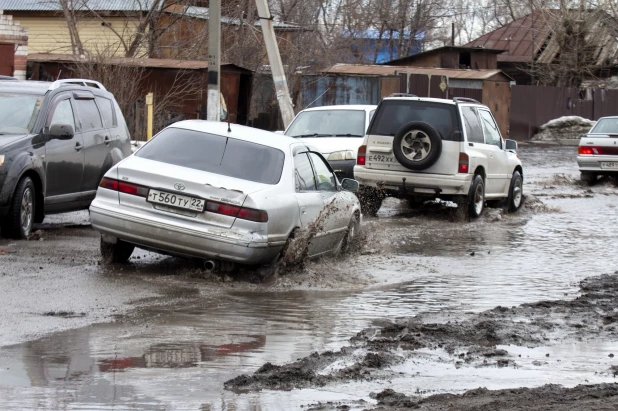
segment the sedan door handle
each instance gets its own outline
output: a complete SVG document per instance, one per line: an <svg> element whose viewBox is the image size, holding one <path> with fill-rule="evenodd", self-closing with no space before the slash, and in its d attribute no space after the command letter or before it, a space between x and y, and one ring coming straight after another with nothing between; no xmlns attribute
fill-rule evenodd
<svg viewBox="0 0 618 411"><path fill-rule="evenodd" d="M84 146L81 143L77 142L74 148L75 148L76 151L80 151Z"/></svg>
<svg viewBox="0 0 618 411"><path fill-rule="evenodd" d="M111 141L110 137L109 136L105 136L104 141L105 145L109 145Z"/></svg>

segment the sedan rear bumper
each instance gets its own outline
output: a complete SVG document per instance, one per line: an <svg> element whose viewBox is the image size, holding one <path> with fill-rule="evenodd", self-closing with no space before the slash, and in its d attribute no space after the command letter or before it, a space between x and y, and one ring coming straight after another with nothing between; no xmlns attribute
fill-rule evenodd
<svg viewBox="0 0 618 411"><path fill-rule="evenodd" d="M121 206L109 207L106 203L94 201L90 208L90 217L93 228L103 234L112 236L136 245L157 250L167 254L222 260L246 264L268 264L272 262L285 244L281 242L268 242L268 236L230 228L206 227L202 230L189 229L172 223L168 220L163 222L129 210L123 210Z"/></svg>
<svg viewBox="0 0 618 411"><path fill-rule="evenodd" d="M604 168L602 163L614 163L618 164L618 156L612 155L580 155L576 157L580 171L584 171L593 172L601 174L611 174L618 173L618 168Z"/></svg>

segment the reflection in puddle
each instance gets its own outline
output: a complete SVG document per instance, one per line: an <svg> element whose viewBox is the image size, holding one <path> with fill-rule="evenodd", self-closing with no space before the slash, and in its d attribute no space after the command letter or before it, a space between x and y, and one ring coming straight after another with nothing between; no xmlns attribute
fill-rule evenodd
<svg viewBox="0 0 618 411"><path fill-rule="evenodd" d="M608 244L613 244L618 220L614 207L615 195L589 197L543 199L563 211L558 214L506 215L501 221L464 223L390 212L394 217L369 220L367 225L374 233L376 253L357 256L346 269L367 271L386 285L359 292L294 291L288 292L208 292L200 289L199 281L181 303L140 311L135 319L52 334L39 340L0 349L0 401L4 409L225 410L289 410L320 401L348 401L363 409L373 402L362 394L389 388L405 393L455 392L480 386L499 388L542 385L549 382L573 385L586 381L593 383L614 379L607 371L615 362L607 353L618 354L615 344L607 343L554 346L530 350L519 347L502 347L517 366L501 367L457 367L454 359L441 351L421 350L414 359L393 367L391 382L354 382L318 390L266 391L241 395L222 390L224 380L252 372L265 363L283 364L317 351L340 348L350 337L373 321L439 311L453 314L548 299L575 297L576 283L584 277L616 270L618 255L608 252ZM545 152L521 150L526 168L526 189L530 193L545 190L534 181L547 181L554 173L575 174L574 155L564 149L551 149ZM559 191L580 192L581 187L559 187ZM140 271L148 271L147 263L138 265Z"/></svg>

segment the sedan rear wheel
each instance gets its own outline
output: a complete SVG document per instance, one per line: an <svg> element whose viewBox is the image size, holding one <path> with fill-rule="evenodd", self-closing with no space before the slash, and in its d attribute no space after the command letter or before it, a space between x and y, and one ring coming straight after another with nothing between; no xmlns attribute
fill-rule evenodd
<svg viewBox="0 0 618 411"><path fill-rule="evenodd" d="M593 185L595 184L597 180L597 176L595 173L589 172L581 172L581 181L586 184L589 185Z"/></svg>
<svg viewBox="0 0 618 411"><path fill-rule="evenodd" d="M126 263L135 249L135 246L131 244L118 239L116 243L110 243L103 241L103 238L101 238L100 247L102 257L104 264L109 264Z"/></svg>

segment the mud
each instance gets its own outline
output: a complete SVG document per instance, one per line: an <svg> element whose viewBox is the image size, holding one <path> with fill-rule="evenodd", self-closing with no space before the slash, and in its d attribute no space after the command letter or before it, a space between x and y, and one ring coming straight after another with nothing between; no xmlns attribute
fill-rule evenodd
<svg viewBox="0 0 618 411"><path fill-rule="evenodd" d="M479 313L455 315L441 313L404 318L393 321L383 321L361 331L349 340L349 344L338 351L315 353L289 364L279 366L267 363L251 375L241 375L224 383L226 389L236 391L250 391L268 389L318 388L334 383L348 383L361 380L387 380L394 375L389 369L392 365L413 359L421 349L442 350L448 354L457 367L517 367L518 357L497 346L542 347L557 343L596 341L618 341L618 314L614 311L618 303L618 273L588 278L580 282L580 296L571 300L543 301L511 307L499 307ZM571 398L570 409L580 409L600 404L599 397L612 398L607 404L618 404L618 385L598 385L568 389L552 386L529 389L494 391L479 389L457 396L435 396L424 399L409 397L389 391L384 391L376 396L382 409L417 407L421 409L437 409L448 404L448 409L508 409L522 399L535 403L535 397L544 399L534 409L553 409L561 404L561 399ZM603 372L616 372L612 369Z"/></svg>
<svg viewBox="0 0 618 411"><path fill-rule="evenodd" d="M434 395L426 398L404 395L389 389L373 395L378 402L378 406L373 410L405 410L409 409L422 410L457 410L461 411L504 410L553 411L578 410L614 410L618 408L618 384L580 385L573 388L565 388L558 385L549 384L536 388L525 388L498 390L492 391L482 388L471 390L459 395L449 394Z"/></svg>

